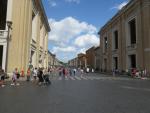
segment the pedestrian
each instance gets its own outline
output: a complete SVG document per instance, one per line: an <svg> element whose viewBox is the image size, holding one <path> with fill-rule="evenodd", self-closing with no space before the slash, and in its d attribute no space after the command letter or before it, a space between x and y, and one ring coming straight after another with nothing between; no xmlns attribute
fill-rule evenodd
<svg viewBox="0 0 150 113"><path fill-rule="evenodd" d="M66 79L69 73L67 67L65 70L65 77Z"/></svg>
<svg viewBox="0 0 150 113"><path fill-rule="evenodd" d="M92 73L94 73L94 69L92 67Z"/></svg>
<svg viewBox="0 0 150 113"><path fill-rule="evenodd" d="M38 80L39 84L40 86L44 81L43 76L43 72L42 68L39 68L38 73L39 82Z"/></svg>
<svg viewBox="0 0 150 113"><path fill-rule="evenodd" d="M30 81L31 72L30 68L28 68L27 73L27 81Z"/></svg>
<svg viewBox="0 0 150 113"><path fill-rule="evenodd" d="M69 71L69 75L72 76L72 69L70 67Z"/></svg>
<svg viewBox="0 0 150 113"><path fill-rule="evenodd" d="M62 73L62 68L61 67L58 69L59 73L59 77L61 77Z"/></svg>
<svg viewBox="0 0 150 113"><path fill-rule="evenodd" d="M16 67L15 70L13 72L12 80L12 84L10 85L19 85L19 83L17 83L17 80L18 76L17 78L18 73L18 69Z"/></svg>
<svg viewBox="0 0 150 113"><path fill-rule="evenodd" d="M47 69L46 67L43 71L43 77L45 86L46 85L50 85L51 83L50 79L49 78L49 74Z"/></svg>
<svg viewBox="0 0 150 113"><path fill-rule="evenodd" d="M62 73L63 73L63 77L65 77L65 72L66 74L65 69L66 68L63 68Z"/></svg>
<svg viewBox="0 0 150 113"><path fill-rule="evenodd" d="M37 68L35 67L33 71L34 82L35 80L36 82L37 76Z"/></svg>
<svg viewBox="0 0 150 113"><path fill-rule="evenodd" d="M73 70L74 76L76 75L76 71L78 71L74 68Z"/></svg>
<svg viewBox="0 0 150 113"><path fill-rule="evenodd" d="M2 68L0 71L0 86L2 87L6 86L4 84L4 79L5 81L6 74Z"/></svg>
<svg viewBox="0 0 150 113"><path fill-rule="evenodd" d="M113 76L114 78L116 74L116 70L114 68L112 72L113 72Z"/></svg>
<svg viewBox="0 0 150 113"><path fill-rule="evenodd" d="M24 77L24 70L22 68L20 75L22 77Z"/></svg>
<svg viewBox="0 0 150 113"><path fill-rule="evenodd" d="M89 73L89 68L87 66L86 72Z"/></svg>
<svg viewBox="0 0 150 113"><path fill-rule="evenodd" d="M133 68L131 74L132 77L135 77L136 73L136 68Z"/></svg>
<svg viewBox="0 0 150 113"><path fill-rule="evenodd" d="M82 68L80 69L81 77L83 77L84 70Z"/></svg>

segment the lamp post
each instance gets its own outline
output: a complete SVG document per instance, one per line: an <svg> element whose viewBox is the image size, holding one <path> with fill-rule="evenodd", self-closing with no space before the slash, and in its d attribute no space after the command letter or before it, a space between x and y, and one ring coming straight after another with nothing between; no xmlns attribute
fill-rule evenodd
<svg viewBox="0 0 150 113"><path fill-rule="evenodd" d="M7 24L8 29L7 40L6 38L7 42L7 46L6 57L5 69L5 72L7 72L8 59L8 52L9 44L10 34L10 30L12 30L12 21L8 21L6 22Z"/></svg>

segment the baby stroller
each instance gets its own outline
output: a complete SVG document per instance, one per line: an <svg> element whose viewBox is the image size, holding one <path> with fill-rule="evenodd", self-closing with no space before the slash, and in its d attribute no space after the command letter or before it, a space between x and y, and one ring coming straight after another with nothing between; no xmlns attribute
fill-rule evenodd
<svg viewBox="0 0 150 113"><path fill-rule="evenodd" d="M46 74L44 76L43 74L44 81L44 85L51 85L51 80L50 82L49 76L50 75Z"/></svg>

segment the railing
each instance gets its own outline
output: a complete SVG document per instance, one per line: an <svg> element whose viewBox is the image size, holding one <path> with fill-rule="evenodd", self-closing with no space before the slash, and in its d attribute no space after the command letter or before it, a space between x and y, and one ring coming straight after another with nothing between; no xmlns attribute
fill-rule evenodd
<svg viewBox="0 0 150 113"><path fill-rule="evenodd" d="M7 38L8 31L4 30L0 30L0 38Z"/></svg>

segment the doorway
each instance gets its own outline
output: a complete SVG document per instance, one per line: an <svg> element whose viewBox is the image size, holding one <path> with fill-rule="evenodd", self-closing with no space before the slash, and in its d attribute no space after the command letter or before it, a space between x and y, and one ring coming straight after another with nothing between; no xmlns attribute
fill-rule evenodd
<svg viewBox="0 0 150 113"><path fill-rule="evenodd" d="M2 67L3 59L3 47L4 46L0 45L0 67Z"/></svg>
<svg viewBox="0 0 150 113"><path fill-rule="evenodd" d="M130 68L136 68L136 55L134 53L133 55L129 55L129 58Z"/></svg>

